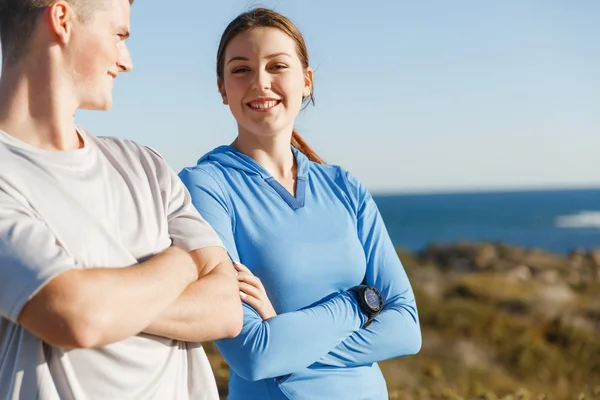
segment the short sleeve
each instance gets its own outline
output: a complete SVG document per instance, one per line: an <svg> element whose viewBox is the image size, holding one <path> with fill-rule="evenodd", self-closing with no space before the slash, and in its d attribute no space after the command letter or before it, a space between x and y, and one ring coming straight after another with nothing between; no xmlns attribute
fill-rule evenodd
<svg viewBox="0 0 600 400"><path fill-rule="evenodd" d="M13 198L5 192L0 189L0 315L16 323L22 309L26 304L45 284L58 275L71 269L79 267L74 260L58 242L55 236L43 220L39 219L33 211Z"/></svg>
<svg viewBox="0 0 600 400"><path fill-rule="evenodd" d="M200 214L193 204L188 190L177 175L155 151L151 150L157 158L157 176L165 201L166 211L168 223L168 231L174 245L181 247L188 251L211 246L225 247L215 231L211 226Z"/></svg>

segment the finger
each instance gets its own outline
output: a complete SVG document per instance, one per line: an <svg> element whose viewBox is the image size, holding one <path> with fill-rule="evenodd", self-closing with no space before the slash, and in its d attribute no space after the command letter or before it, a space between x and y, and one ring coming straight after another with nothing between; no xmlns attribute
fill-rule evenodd
<svg viewBox="0 0 600 400"><path fill-rule="evenodd" d="M261 291L264 290L262 283L259 278L253 275L245 273L246 272L240 272L237 277L239 282L245 282L261 290Z"/></svg>
<svg viewBox="0 0 600 400"><path fill-rule="evenodd" d="M240 282L239 284L239 288L241 292L245 293L247 295L254 297L258 299L262 299L262 295L261 291L257 288L249 284L244 282Z"/></svg>
<svg viewBox="0 0 600 400"><path fill-rule="evenodd" d="M244 271L249 273L252 274L252 273L246 266L242 264L237 262L233 262L235 268L239 271Z"/></svg>
<svg viewBox="0 0 600 400"><path fill-rule="evenodd" d="M243 302L247 303L248 304L254 308L259 314L261 314L261 310L262 302L256 298L252 296L245 294L247 293L240 292L240 296Z"/></svg>
<svg viewBox="0 0 600 400"><path fill-rule="evenodd" d="M238 282L245 282L255 287L261 291L265 297L267 295L266 291L262 282L259 277L242 272L240 272L238 276Z"/></svg>
<svg viewBox="0 0 600 400"><path fill-rule="evenodd" d="M268 320L276 316L277 314L273 308L269 305L264 304L264 302L249 295L243 294L241 297L242 301L254 308L254 309L260 316L264 320Z"/></svg>

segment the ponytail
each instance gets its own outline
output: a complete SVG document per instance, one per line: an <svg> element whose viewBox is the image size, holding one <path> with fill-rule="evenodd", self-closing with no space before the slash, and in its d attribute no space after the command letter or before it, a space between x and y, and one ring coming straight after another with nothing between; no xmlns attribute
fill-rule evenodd
<svg viewBox="0 0 600 400"><path fill-rule="evenodd" d="M312 149L304 140L298 132L294 129L292 133L291 143L295 148L299 150L311 161L315 162L319 164L326 164Z"/></svg>

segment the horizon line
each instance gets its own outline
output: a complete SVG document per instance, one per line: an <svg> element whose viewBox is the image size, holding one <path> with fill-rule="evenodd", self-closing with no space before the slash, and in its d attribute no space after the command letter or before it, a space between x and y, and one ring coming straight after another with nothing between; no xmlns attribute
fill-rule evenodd
<svg viewBox="0 0 600 400"><path fill-rule="evenodd" d="M376 197L407 196L430 195L450 195L473 194L527 193L530 192L550 192L573 191L589 191L600 190L600 184L591 184L589 185L567 185L527 186L508 186L486 187L467 187L419 189L371 190L372 196Z"/></svg>

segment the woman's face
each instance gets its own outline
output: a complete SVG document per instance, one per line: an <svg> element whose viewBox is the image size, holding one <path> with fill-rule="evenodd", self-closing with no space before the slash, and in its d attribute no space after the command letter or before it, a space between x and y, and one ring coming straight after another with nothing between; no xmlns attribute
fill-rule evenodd
<svg viewBox="0 0 600 400"><path fill-rule="evenodd" d="M291 134L295 120L302 105L303 98L310 95L312 86L312 70L303 68L298 55L295 40L277 28L257 28L241 34L232 39L225 50L223 80L218 82L224 103L229 105L230 109L238 124L240 134L271 136L282 133Z"/></svg>

